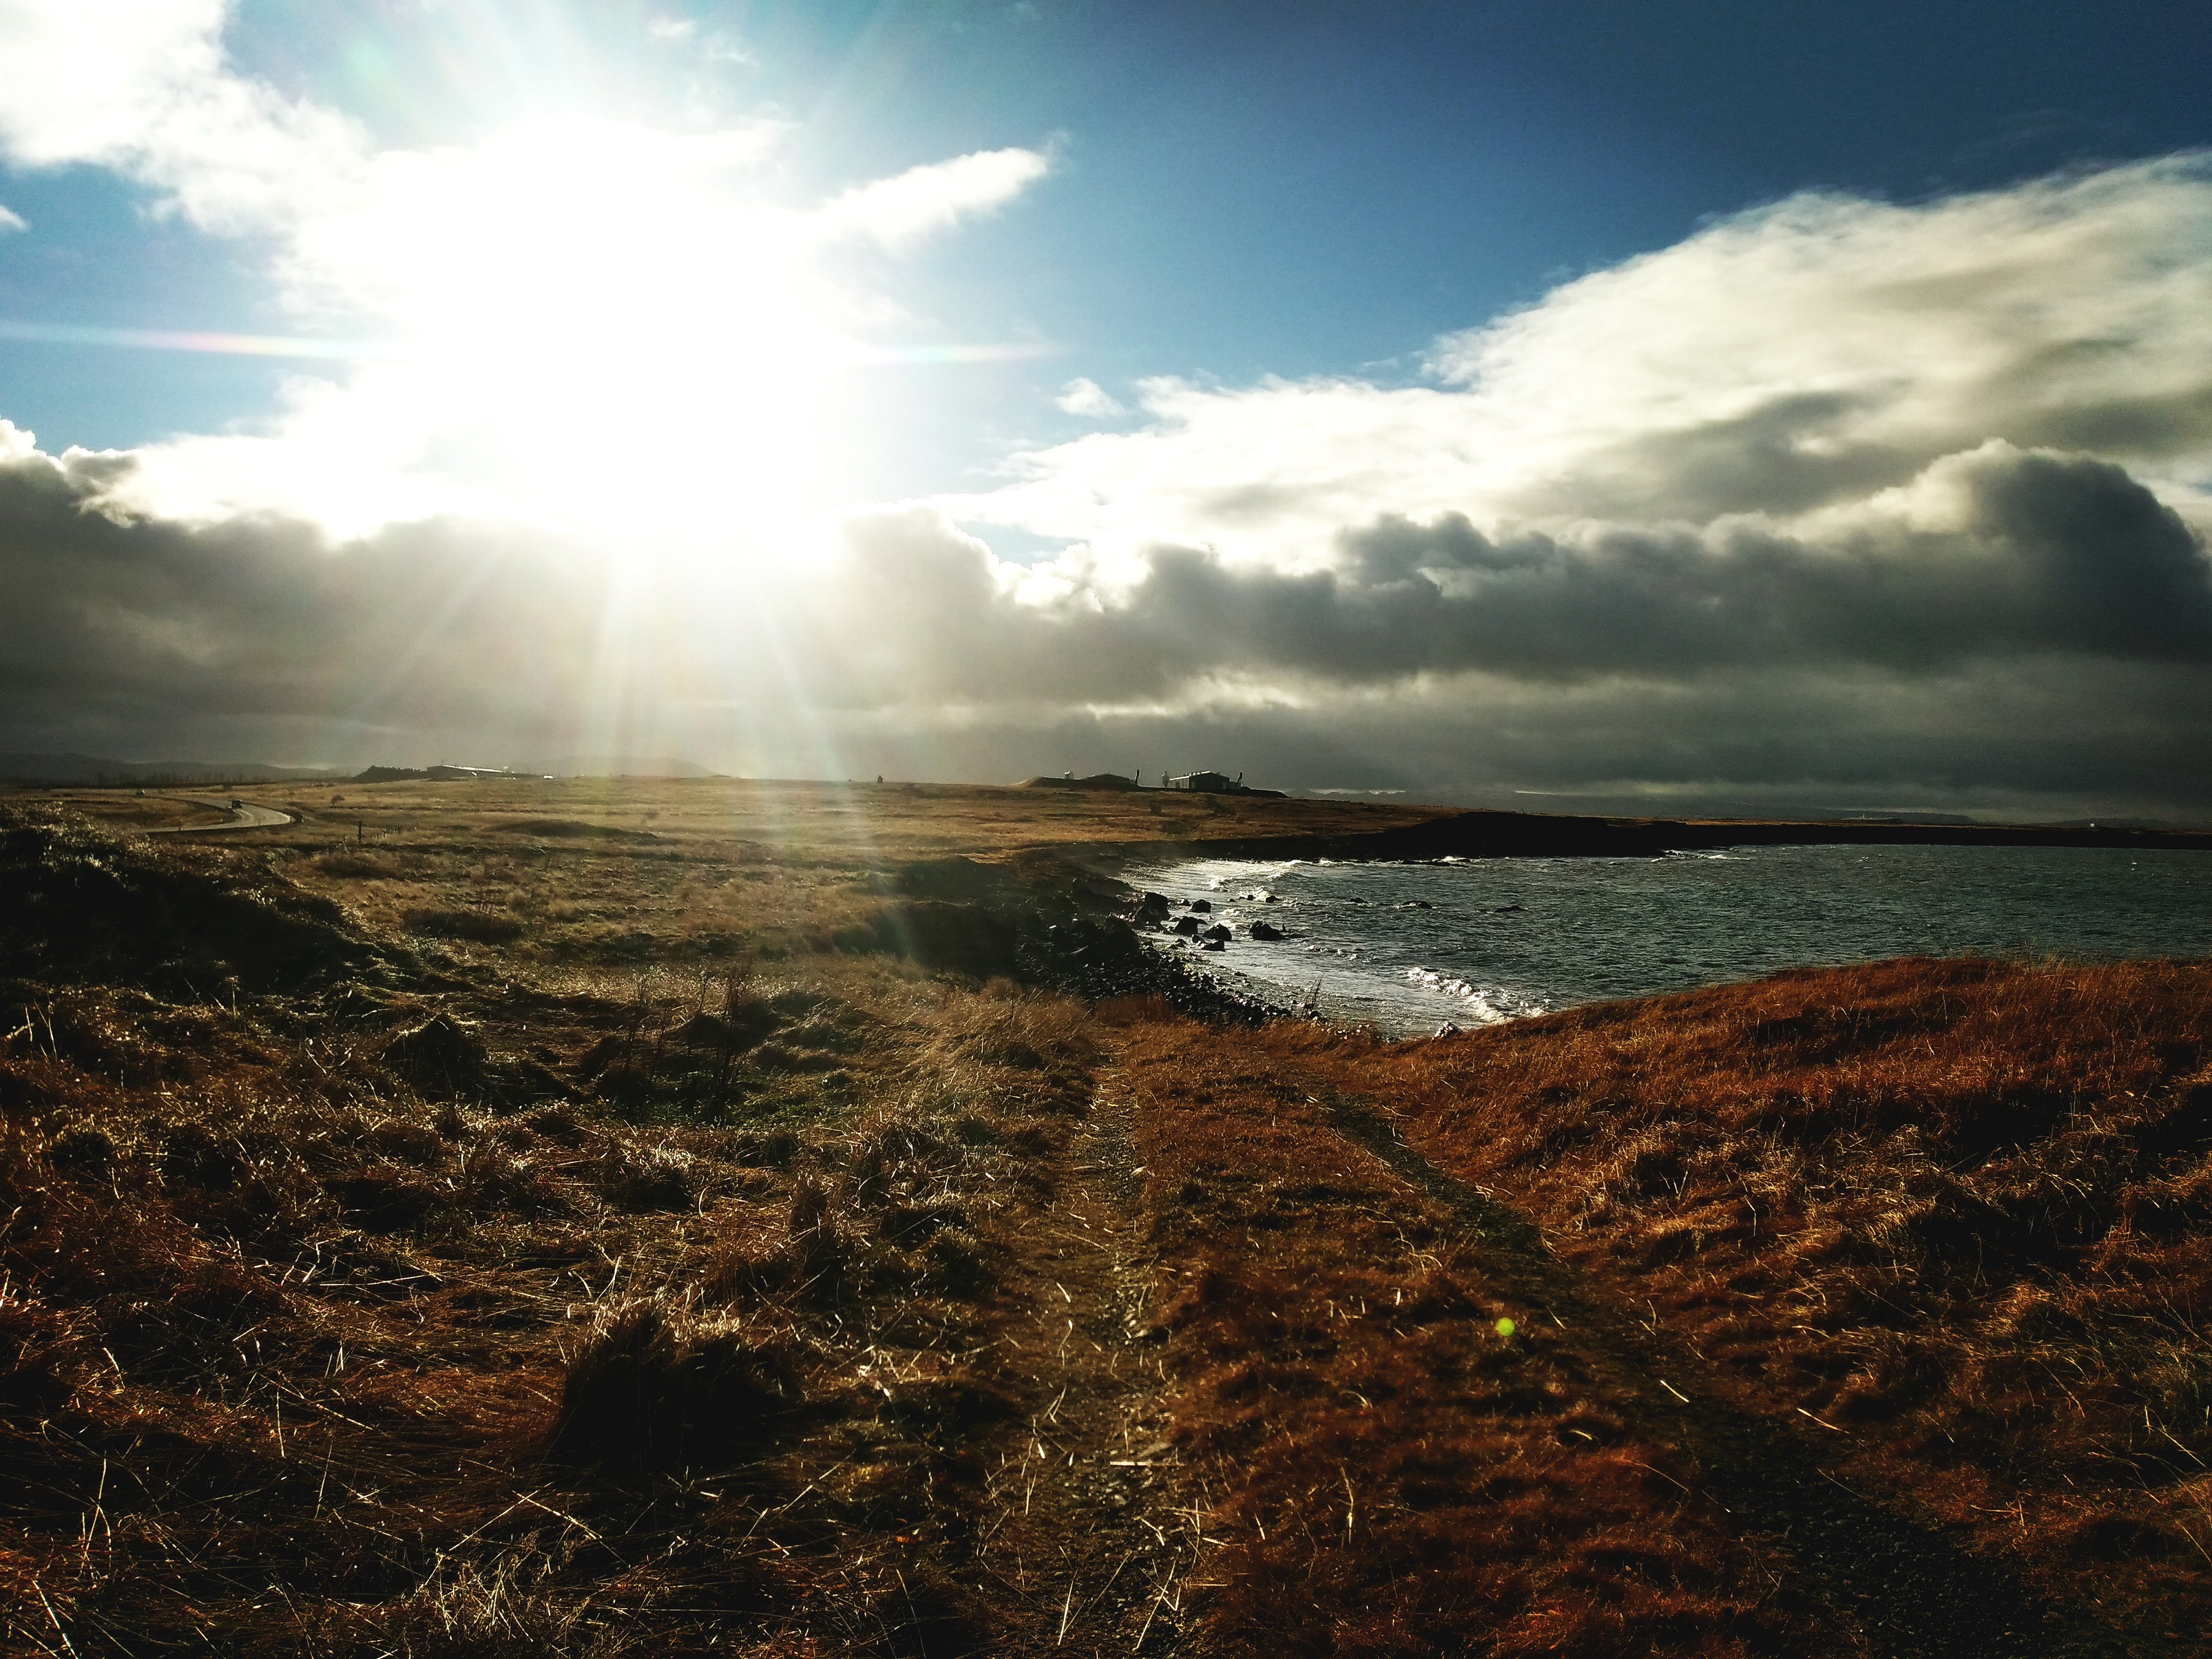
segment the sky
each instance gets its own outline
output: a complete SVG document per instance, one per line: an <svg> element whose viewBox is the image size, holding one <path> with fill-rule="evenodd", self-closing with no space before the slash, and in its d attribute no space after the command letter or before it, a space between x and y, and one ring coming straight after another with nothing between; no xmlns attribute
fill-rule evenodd
<svg viewBox="0 0 2212 1659"><path fill-rule="evenodd" d="M569 756L675 756L743 775L1008 781L1035 772L1230 770L1274 787L1552 811L1916 811L2212 821L2212 14L2200 4L1297 3L933 0L880 5L445 0L0 0L0 751L317 764L561 764Z"/></svg>

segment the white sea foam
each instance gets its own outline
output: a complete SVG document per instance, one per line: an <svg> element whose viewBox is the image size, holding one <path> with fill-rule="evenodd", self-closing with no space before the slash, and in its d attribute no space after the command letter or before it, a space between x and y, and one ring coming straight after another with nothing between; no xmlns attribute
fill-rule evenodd
<svg viewBox="0 0 2212 1659"><path fill-rule="evenodd" d="M1405 978L1417 986L1461 1002L1464 1015L1482 1024L1494 1024L1549 1012L1540 1000L1516 994L1502 986L1481 984L1422 967L1405 969Z"/></svg>

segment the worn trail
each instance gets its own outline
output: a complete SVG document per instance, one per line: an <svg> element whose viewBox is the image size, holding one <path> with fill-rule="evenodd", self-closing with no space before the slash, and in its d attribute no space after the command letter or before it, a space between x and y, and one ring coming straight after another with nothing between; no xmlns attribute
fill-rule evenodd
<svg viewBox="0 0 2212 1659"><path fill-rule="evenodd" d="M1975 1556L1826 1471L1818 1449L1779 1424L1734 1408L1719 1398L1708 1365L1664 1331L1607 1300L1588 1277L1552 1254L1536 1227L1518 1212L1437 1167L1402 1139L1386 1105L1316 1083L1310 1096L1342 1133L1464 1222L1487 1255L1527 1299L1617 1367L1654 1422L1680 1439L1702 1466L1711 1497L1749 1530L1767 1534L1798 1562L1812 1589L1875 1653L1906 1659L2118 1651L2073 1619L2063 1622L2003 1565Z"/></svg>
<svg viewBox="0 0 2212 1659"><path fill-rule="evenodd" d="M1182 1637L1183 1585L1195 1560L1191 1518L1171 1507L1172 1460L1160 1402L1165 1374L1148 1323L1152 1268L1139 1211L1130 1135L1135 1108L1126 1097L1103 1087L1067 1149L1056 1191L1018 1253L1027 1312L1012 1322L992 1365L1000 1376L1022 1380L1036 1407L1003 1440L988 1478L998 1522L982 1541L982 1566L995 1601L1021 1607L1030 1641L1077 1655L1176 1652Z"/></svg>

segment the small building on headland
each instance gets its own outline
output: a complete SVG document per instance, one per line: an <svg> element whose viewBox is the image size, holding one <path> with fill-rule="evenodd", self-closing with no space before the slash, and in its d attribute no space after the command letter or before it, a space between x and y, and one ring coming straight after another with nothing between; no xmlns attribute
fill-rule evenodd
<svg viewBox="0 0 2212 1659"><path fill-rule="evenodd" d="M1166 787L1200 793L1243 795L1282 799L1285 792L1256 788L1245 785L1241 773L1234 779L1221 772L1206 770L1167 778Z"/></svg>
<svg viewBox="0 0 2212 1659"><path fill-rule="evenodd" d="M1164 776L1160 788L1212 793L1283 799L1285 792L1253 787L1243 783L1241 773L1234 779L1217 771L1201 771L1179 776ZM1059 776L1040 775L1024 779L1022 787L1094 791L1130 791L1142 788L1141 775L1129 776L1107 773L1077 778L1072 772Z"/></svg>

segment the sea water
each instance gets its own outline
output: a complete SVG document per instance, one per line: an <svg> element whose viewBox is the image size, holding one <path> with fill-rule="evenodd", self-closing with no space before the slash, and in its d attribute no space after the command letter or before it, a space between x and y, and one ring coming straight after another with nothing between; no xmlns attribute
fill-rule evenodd
<svg viewBox="0 0 2212 1659"><path fill-rule="evenodd" d="M1201 860L1129 870L1124 879L1179 902L1204 898L1237 936L1218 953L1154 935L1156 944L1275 1002L1316 1000L1326 1018L1400 1035L1487 1023L1583 1003L1747 979L1796 966L1845 963L1917 954L2094 960L2212 956L2212 854L2118 849L1800 846L1670 854L1658 858L1447 860L1431 863ZM1247 930L1257 920L1285 931L1281 941L1253 941Z"/></svg>

